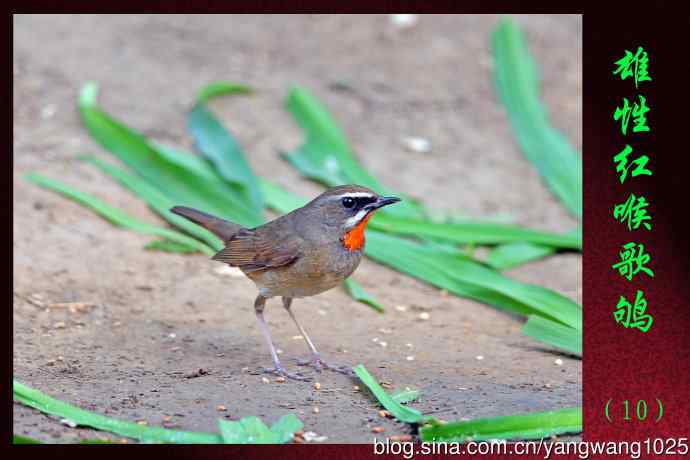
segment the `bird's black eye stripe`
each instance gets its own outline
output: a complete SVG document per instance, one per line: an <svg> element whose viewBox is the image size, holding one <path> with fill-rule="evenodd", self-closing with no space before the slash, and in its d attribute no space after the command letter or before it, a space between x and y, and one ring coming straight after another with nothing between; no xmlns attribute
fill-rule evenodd
<svg viewBox="0 0 690 460"><path fill-rule="evenodd" d="M354 198L350 197L343 197L341 201L344 207L347 208L352 208L355 206L356 202L356 201Z"/></svg>
<svg viewBox="0 0 690 460"><path fill-rule="evenodd" d="M360 209L368 204L373 203L377 200L373 197L369 197L363 196L365 197L343 197L341 200L342 205L346 208L351 209Z"/></svg>

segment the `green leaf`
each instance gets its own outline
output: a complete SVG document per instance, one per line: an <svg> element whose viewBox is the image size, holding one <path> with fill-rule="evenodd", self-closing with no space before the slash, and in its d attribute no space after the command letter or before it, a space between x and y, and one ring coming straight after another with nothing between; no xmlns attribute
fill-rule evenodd
<svg viewBox="0 0 690 460"><path fill-rule="evenodd" d="M378 213L369 224L372 228L390 233L422 237L436 238L459 244L498 244L512 242L527 242L560 248L581 250L582 246L581 234L559 234L523 228L515 225L486 222L471 221L454 223L438 223L420 219L402 218Z"/></svg>
<svg viewBox="0 0 690 460"><path fill-rule="evenodd" d="M194 139L196 147L207 159L213 163L217 171L223 179L239 187L245 197L259 215L263 210L263 199L258 180L251 170L238 143L207 108L201 103L196 105L189 114L188 121L188 127Z"/></svg>
<svg viewBox="0 0 690 460"><path fill-rule="evenodd" d="M437 422L420 428L420 437L423 442L461 442L504 439L508 440L523 439L539 439L567 433L578 433L582 431L582 408L569 408L553 411L538 413L491 418L485 418L467 421L460 421L443 424Z"/></svg>
<svg viewBox="0 0 690 460"><path fill-rule="evenodd" d="M539 286L522 283L506 277L474 261L457 250L446 249L438 245L424 245L369 229L367 233L367 244L364 252L370 258L460 296L468 297L501 308L508 309L523 315L537 314L580 330L582 326L582 308L571 300L555 292Z"/></svg>
<svg viewBox="0 0 690 460"><path fill-rule="evenodd" d="M392 392L390 396L395 401L401 404L407 403L416 400L420 396L420 391L415 389L406 388L404 389L399 389Z"/></svg>
<svg viewBox="0 0 690 460"><path fill-rule="evenodd" d="M13 444L43 444L42 442L32 438L24 436L18 435L13 435Z"/></svg>
<svg viewBox="0 0 690 460"><path fill-rule="evenodd" d="M384 313L384 308L356 282L350 279L345 279L344 285L348 293L356 300L370 306L372 308L380 313Z"/></svg>
<svg viewBox="0 0 690 460"><path fill-rule="evenodd" d="M213 255L214 251L206 245L196 240L174 230L160 227L140 221L128 215L119 209L113 207L95 197L79 191L68 186L60 182L35 173L30 173L25 176L28 180L42 187L59 193L91 209L106 219L114 225L124 227L141 233L153 235L161 237L195 249L209 255Z"/></svg>
<svg viewBox="0 0 690 460"><path fill-rule="evenodd" d="M174 152L161 149L160 145L148 142L143 136L110 117L96 105L97 87L96 83L87 83L80 94L79 109L84 123L95 140L115 155L137 174L178 205L190 206L249 227L261 224L263 220L260 211L247 204L240 189L224 180L207 164L194 163L196 168L189 168L192 163Z"/></svg>
<svg viewBox="0 0 690 460"><path fill-rule="evenodd" d="M223 242L211 232L187 219L170 212L171 208L177 204L171 199L140 177L129 173L121 169L92 156L83 156L81 159L93 165L114 179L144 201L158 214L170 223L191 235L203 241L215 251L221 250L224 246Z"/></svg>
<svg viewBox="0 0 690 460"><path fill-rule="evenodd" d="M551 345L555 347L578 356L582 357L582 331L551 321L539 316L530 316L522 331L524 334L537 340Z"/></svg>
<svg viewBox="0 0 690 460"><path fill-rule="evenodd" d="M283 443L291 441L294 433L302 430L304 426L303 422L296 416L290 413L282 417L271 426L271 431L278 435L278 442Z"/></svg>
<svg viewBox="0 0 690 460"><path fill-rule="evenodd" d="M218 422L221 435L225 444L274 444L279 442L280 436L269 429L258 417L250 416L241 419L237 421L227 421L220 418Z"/></svg>
<svg viewBox="0 0 690 460"><path fill-rule="evenodd" d="M222 442L221 438L216 434L181 431L172 430L156 427L143 426L138 424L110 418L77 407L62 401L57 400L39 391L14 380L13 385L13 394L14 400L48 414L69 420L80 426L86 426L139 440L143 442L152 443L214 444Z"/></svg>
<svg viewBox="0 0 690 460"><path fill-rule="evenodd" d="M238 94L249 94L253 93L253 89L246 85L224 81L215 81L217 82L212 82L206 85L198 92L197 103L205 104L211 99L220 96Z"/></svg>
<svg viewBox="0 0 690 460"><path fill-rule="evenodd" d="M539 82L536 66L519 28L509 19L503 19L492 34L492 42L495 61L494 76L499 97L505 106L518 142L526 158L534 165L553 192L575 216L582 219L582 160L567 139L550 125L545 108L541 104L539 96Z"/></svg>
<svg viewBox="0 0 690 460"><path fill-rule="evenodd" d="M317 98L304 88L297 86L291 89L286 100L286 108L293 116L305 134L305 142L295 150L283 156L305 176L330 186L352 183L368 187L383 195L399 195L384 187L358 163L344 135L326 108ZM419 217L422 209L411 199L406 198L402 202L381 212L394 215Z"/></svg>
<svg viewBox="0 0 690 460"><path fill-rule="evenodd" d="M552 254L556 251L556 248L527 242L518 242L500 245L493 249L488 255L486 260L486 264L497 270L505 270L525 263L531 261L537 260Z"/></svg>
<svg viewBox="0 0 690 460"><path fill-rule="evenodd" d="M366 369L361 363L353 368L353 370L360 380L366 385L382 406L386 409L396 418L401 421L408 423L424 423L432 418L424 416L418 410L402 405L385 392L376 380Z"/></svg>
<svg viewBox="0 0 690 460"><path fill-rule="evenodd" d="M182 254L198 252L196 248L173 241L166 239L162 239L160 240L155 240L147 244L144 248L148 250L153 250L165 252L176 253L184 253Z"/></svg>

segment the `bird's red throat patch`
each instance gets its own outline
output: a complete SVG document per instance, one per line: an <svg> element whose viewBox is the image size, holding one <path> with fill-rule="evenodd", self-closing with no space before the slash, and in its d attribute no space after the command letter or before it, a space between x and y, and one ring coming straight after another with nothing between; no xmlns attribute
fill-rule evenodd
<svg viewBox="0 0 690 460"><path fill-rule="evenodd" d="M351 230L345 234L342 240L344 245L348 250L353 251L359 250L363 248L365 243L365 237L364 232L369 220L372 216L373 212L365 217Z"/></svg>

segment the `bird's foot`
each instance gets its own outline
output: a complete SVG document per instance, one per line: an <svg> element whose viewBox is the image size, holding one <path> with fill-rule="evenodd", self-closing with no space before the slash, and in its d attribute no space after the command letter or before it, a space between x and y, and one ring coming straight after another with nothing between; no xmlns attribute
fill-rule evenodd
<svg viewBox="0 0 690 460"><path fill-rule="evenodd" d="M264 372L273 374L278 376L295 380L300 381L309 381L312 379L298 372L289 372L284 368L279 365L271 368L264 368Z"/></svg>
<svg viewBox="0 0 690 460"><path fill-rule="evenodd" d="M299 366L307 366L312 367L315 371L320 373L324 369L334 371L346 375L351 376L355 375L351 368L347 366L342 365L333 365L326 362L318 355L314 355L309 359L303 359L297 358L296 361Z"/></svg>

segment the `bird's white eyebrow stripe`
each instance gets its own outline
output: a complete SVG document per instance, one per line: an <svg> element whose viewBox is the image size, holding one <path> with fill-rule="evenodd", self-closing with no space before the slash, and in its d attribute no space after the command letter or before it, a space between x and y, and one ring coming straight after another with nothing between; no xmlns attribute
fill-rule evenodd
<svg viewBox="0 0 690 460"><path fill-rule="evenodd" d="M369 198L373 198L377 197L373 194L368 192L347 192L342 194L333 196L332 199L337 200L337 199L341 199L346 197L357 198L365 197Z"/></svg>

